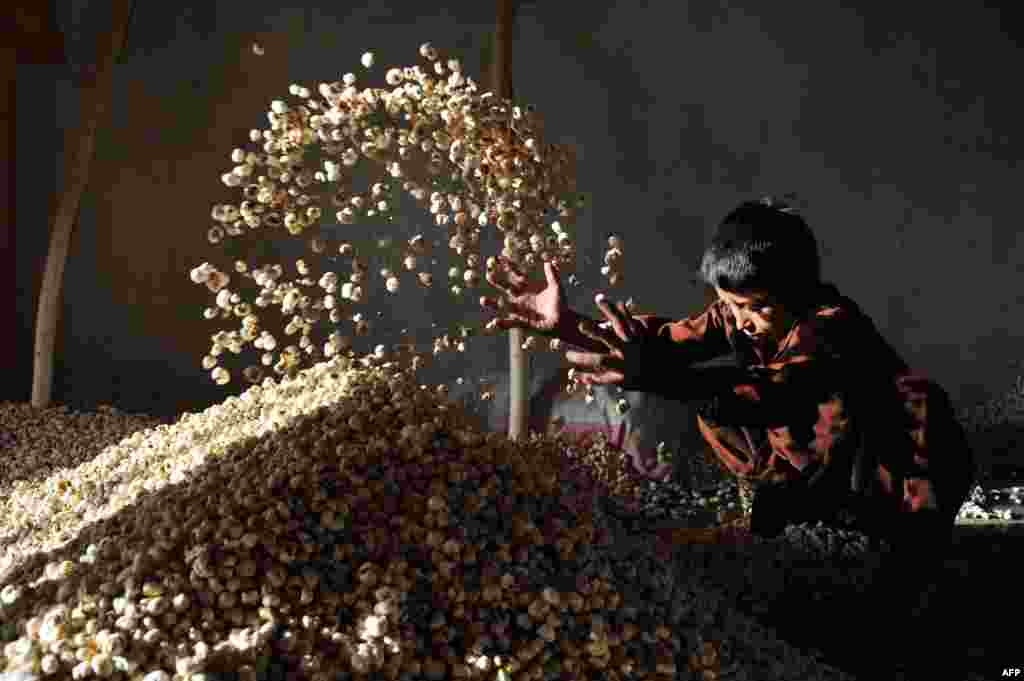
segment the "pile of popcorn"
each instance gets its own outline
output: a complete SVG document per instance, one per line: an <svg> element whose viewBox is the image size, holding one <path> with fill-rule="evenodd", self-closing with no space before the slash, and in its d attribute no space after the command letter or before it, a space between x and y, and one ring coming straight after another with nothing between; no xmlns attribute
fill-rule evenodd
<svg viewBox="0 0 1024 681"><path fill-rule="evenodd" d="M93 412L77 411L63 405L39 408L27 403L0 402L0 499L7 498L16 487L44 480L61 469L71 469L91 459L101 450L118 442L136 432L159 424L161 420L147 415L125 413L109 405L102 405Z"/></svg>
<svg viewBox="0 0 1024 681"><path fill-rule="evenodd" d="M957 522L970 521L974 520L1007 522L1024 520L1024 486L1015 485L1007 488L997 489L987 489L979 485L975 485L966 501L957 514Z"/></svg>
<svg viewBox="0 0 1024 681"><path fill-rule="evenodd" d="M201 413L138 432L86 463L20 489L4 502L0 580L0 671L59 677L202 681L230 672L243 679L482 678L677 678L688 673L712 680L732 669L758 669L757 678L844 678L821 662L776 641L771 665L760 642L772 636L695 582L707 560L697 556L685 571L658 557L652 538L641 539L633 555L620 555L624 539L596 500L605 495L562 451L555 437L516 442L470 429L454 404L413 380L410 371L368 355L358 360L340 356L277 382L270 379ZM739 653L756 647L756 661Z"/></svg>

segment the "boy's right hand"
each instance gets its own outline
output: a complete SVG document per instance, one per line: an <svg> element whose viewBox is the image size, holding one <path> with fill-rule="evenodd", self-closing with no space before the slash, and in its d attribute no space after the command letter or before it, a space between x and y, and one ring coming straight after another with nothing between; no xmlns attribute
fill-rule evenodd
<svg viewBox="0 0 1024 681"><path fill-rule="evenodd" d="M557 335L562 324L570 317L557 265L552 260L544 263L545 280L529 280L515 263L504 257L499 257L497 268L486 275L487 282L501 293L500 298L481 297L481 305L497 312L493 324L501 329L523 328L536 333L551 336Z"/></svg>

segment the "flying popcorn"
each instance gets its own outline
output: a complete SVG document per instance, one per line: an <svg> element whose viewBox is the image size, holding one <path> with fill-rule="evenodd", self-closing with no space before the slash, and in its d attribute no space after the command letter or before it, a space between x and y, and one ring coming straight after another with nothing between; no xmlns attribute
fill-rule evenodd
<svg viewBox="0 0 1024 681"><path fill-rule="evenodd" d="M575 261L575 245L566 228L578 211L573 150L545 141L541 117L531 108L483 93L458 58L443 58L431 44L423 43L418 54L427 64L387 68L380 86L364 83L352 72L313 88L298 82L289 84L286 96L271 101L265 128L249 131L249 145L231 149L221 181L238 198L214 205L206 235L211 244L234 252L223 268L207 262L190 272L191 280L217 296L203 317L230 325L205 355L217 361L208 370L219 385L245 373L231 371L222 361L250 346L262 351L257 363L288 376L319 358L332 331L365 337L375 306L385 304L377 292L395 295L431 286L436 277L449 273L448 291L454 299L480 284L482 264L491 272L500 253L534 274L546 260L569 266ZM449 258L425 257L429 245L422 235L397 239L390 226L403 192L424 209L449 247ZM310 254L296 263L294 273L249 255L242 260L234 253L236 240L268 239L298 237ZM372 262L358 257L350 240L328 249L339 224L352 233L352 240L372 238L379 248L371 257L383 259L389 273L378 281L366 277ZM280 330L295 338L294 352L266 348L259 331L274 326L260 314L271 308L283 313ZM482 253L485 231L503 230L500 252ZM418 287L402 288L398 268L414 274ZM363 69L374 67L375 55L368 50L360 59ZM351 306L365 307L370 313L354 322ZM462 320L450 319L436 330L456 328ZM617 251L605 259L618 266L622 256ZM464 351L467 337L451 346Z"/></svg>

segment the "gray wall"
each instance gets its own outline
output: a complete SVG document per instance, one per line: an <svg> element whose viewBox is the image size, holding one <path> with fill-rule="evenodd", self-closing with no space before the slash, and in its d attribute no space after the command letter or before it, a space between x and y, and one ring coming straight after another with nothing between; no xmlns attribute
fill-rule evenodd
<svg viewBox="0 0 1024 681"><path fill-rule="evenodd" d="M574 301L590 313L603 236L613 231L626 235L626 287L643 308L682 316L699 308L706 294L688 280L714 222L742 198L796 190L823 245L825 275L862 304L889 340L919 369L937 378L962 406L1002 393L1013 379L1009 366L1018 359L1024 297L1017 286L1024 263L1018 208L1021 105L1014 86L1020 50L1005 30L1010 17L964 2L954 11L935 4L866 2L859 11L838 2L633 2L539 3L522 8L513 60L516 97L538 106L553 138L577 147L581 162L578 184L592 206L574 230L590 263ZM492 26L492 3L321 3L288 9L262 0L166 3L138 0L116 79L110 123L99 139L92 181L83 203L66 275L55 401L85 406L112 401L126 409L165 413L199 409L224 396L197 365L212 330L198 318L207 298L187 280L187 270L218 252L204 243L210 205L231 196L218 183L231 151L293 80L314 85L357 69L360 53L373 48L381 65L412 63L422 40L456 52L476 72ZM0 398L28 399L31 333L53 189L60 185L62 130L77 119L71 67L20 67L17 76L18 308L25 369ZM72 61L87 53L89 35L104 23L103 2L62 3L58 11ZM389 334L402 326L428 333L442 299L411 294L394 303ZM499 339L482 343L450 369L452 374L503 367L507 343ZM400 236L415 233L426 221L412 214L395 227ZM254 39L267 46L262 60L246 49Z"/></svg>

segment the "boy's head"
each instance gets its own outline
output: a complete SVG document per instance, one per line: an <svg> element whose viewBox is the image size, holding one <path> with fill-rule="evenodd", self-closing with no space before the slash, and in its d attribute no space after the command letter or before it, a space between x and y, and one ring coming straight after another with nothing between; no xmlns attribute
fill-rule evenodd
<svg viewBox="0 0 1024 681"><path fill-rule="evenodd" d="M720 299L727 304L736 319L737 327L755 339L766 343L779 340L810 302L820 283L820 261L816 239L806 222L786 205L770 201L745 201L729 213L718 226L702 258L700 272L704 281L715 289Z"/></svg>

